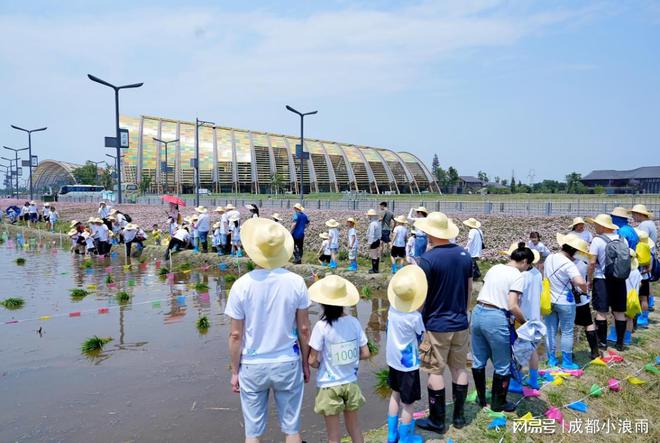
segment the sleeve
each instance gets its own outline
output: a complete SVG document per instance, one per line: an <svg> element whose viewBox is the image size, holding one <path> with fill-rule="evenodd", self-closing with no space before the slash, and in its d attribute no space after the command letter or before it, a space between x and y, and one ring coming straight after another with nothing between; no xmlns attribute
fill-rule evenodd
<svg viewBox="0 0 660 443"><path fill-rule="evenodd" d="M520 274L513 280L511 285L509 291L514 291L523 294L524 280L522 273L518 273Z"/></svg>
<svg viewBox="0 0 660 443"><path fill-rule="evenodd" d="M360 339L359 340L359 346L361 347L367 345L368 341L368 340L364 331L359 323L356 318L357 329L358 327Z"/></svg>
<svg viewBox="0 0 660 443"><path fill-rule="evenodd" d="M574 263L569 263L569 264L566 268L565 272L567 276L569 281L573 280L573 278L577 277L582 275L577 267Z"/></svg>
<svg viewBox="0 0 660 443"><path fill-rule="evenodd" d="M421 314L420 314L416 316L415 327L415 332L418 336L422 335L425 331L425 328Z"/></svg>
<svg viewBox="0 0 660 443"><path fill-rule="evenodd" d="M311 334L309 342L309 346L318 352L321 352L323 345L323 335L321 329L321 322L317 322L314 327Z"/></svg>
<svg viewBox="0 0 660 443"><path fill-rule="evenodd" d="M293 220L294 222L297 221L298 217L298 215L299 214L295 213L293 215Z"/></svg>
<svg viewBox="0 0 660 443"><path fill-rule="evenodd" d="M598 255L599 246L599 242L603 241L597 237L594 237L592 241L589 248L589 253L594 256Z"/></svg>
<svg viewBox="0 0 660 443"><path fill-rule="evenodd" d="M230 291L226 307L225 308L225 314L233 319L238 320L245 320L245 313L243 308L242 299L240 292L240 285L233 285Z"/></svg>

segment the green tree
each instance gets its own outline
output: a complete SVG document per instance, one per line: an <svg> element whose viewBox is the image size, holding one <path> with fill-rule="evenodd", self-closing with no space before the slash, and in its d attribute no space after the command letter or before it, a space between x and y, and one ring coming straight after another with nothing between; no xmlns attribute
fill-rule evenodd
<svg viewBox="0 0 660 443"><path fill-rule="evenodd" d="M431 167L432 167L432 171L435 172L437 168L441 167L440 166L438 156L437 154L434 154Z"/></svg>
<svg viewBox="0 0 660 443"><path fill-rule="evenodd" d="M143 176L140 182L139 187L141 194L145 194L149 190L151 186L152 180L150 176Z"/></svg>
<svg viewBox="0 0 660 443"><path fill-rule="evenodd" d="M452 192L452 193L456 193L456 188L460 180L458 172L453 166L450 166L447 171L447 181L450 188L451 186Z"/></svg>
<svg viewBox="0 0 660 443"><path fill-rule="evenodd" d="M72 170L72 173L78 184L91 185L96 185L99 176L97 167L94 163L86 162L85 165L79 167Z"/></svg>
<svg viewBox="0 0 660 443"><path fill-rule="evenodd" d="M442 192L447 192L448 184L448 177L447 173L442 167L438 166L434 171L434 175L440 187Z"/></svg>
<svg viewBox="0 0 660 443"><path fill-rule="evenodd" d="M111 190L113 186L113 181L111 168L107 167L100 173L99 178L99 184L103 186L106 190Z"/></svg>
<svg viewBox="0 0 660 443"><path fill-rule="evenodd" d="M485 183L489 181L489 178L486 172L480 170L477 175L478 179Z"/></svg>
<svg viewBox="0 0 660 443"><path fill-rule="evenodd" d="M285 185L285 181L284 176L280 173L278 172L271 175L271 193L278 194L283 190Z"/></svg>
<svg viewBox="0 0 660 443"><path fill-rule="evenodd" d="M581 181L581 174L574 171L565 176L566 180L567 193L585 193L585 188Z"/></svg>

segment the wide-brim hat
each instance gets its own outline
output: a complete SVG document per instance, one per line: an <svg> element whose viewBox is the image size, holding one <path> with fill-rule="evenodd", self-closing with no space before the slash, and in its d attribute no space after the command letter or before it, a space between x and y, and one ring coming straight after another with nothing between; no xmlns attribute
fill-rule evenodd
<svg viewBox="0 0 660 443"><path fill-rule="evenodd" d="M627 219L630 217L630 211L625 208L621 207L615 207L610 213L611 216Z"/></svg>
<svg viewBox="0 0 660 443"><path fill-rule="evenodd" d="M87 223L94 223L96 219L96 218L92 216L88 218Z"/></svg>
<svg viewBox="0 0 660 443"><path fill-rule="evenodd" d="M110 221L116 221L116 217L112 216L108 216L107 219Z"/></svg>
<svg viewBox="0 0 660 443"><path fill-rule="evenodd" d="M236 209L234 205L230 203L229 203L225 206L225 210L232 210Z"/></svg>
<svg viewBox="0 0 660 443"><path fill-rule="evenodd" d="M72 228L76 226L76 225L80 223L79 221L74 219L70 221L70 227Z"/></svg>
<svg viewBox="0 0 660 443"><path fill-rule="evenodd" d="M402 268L396 272L390 281L387 291L387 295L391 306L397 310L403 312L412 312L417 310L424 302L427 296L428 284L426 276L423 270L418 265L409 265Z"/></svg>
<svg viewBox="0 0 660 443"><path fill-rule="evenodd" d="M241 231L241 242L247 254L255 263L263 268L271 269L280 267L288 262L293 253L294 245L293 238L288 230L281 224L266 218L251 218L243 223Z"/></svg>
<svg viewBox="0 0 660 443"><path fill-rule="evenodd" d="M596 224L602 227L613 230L617 230L618 226L613 223L610 214L600 214L595 217L591 218L591 217L586 218L586 221L591 224Z"/></svg>
<svg viewBox="0 0 660 443"><path fill-rule="evenodd" d="M239 221L240 219L240 215L238 214L233 214L227 219L231 222Z"/></svg>
<svg viewBox="0 0 660 443"><path fill-rule="evenodd" d="M376 211L373 209L369 209L367 212L367 216L376 216L378 215Z"/></svg>
<svg viewBox="0 0 660 443"><path fill-rule="evenodd" d="M308 290L310 299L315 302L326 305L337 306L355 306L359 301L359 293L356 287L349 281L337 275L329 275L311 285Z"/></svg>
<svg viewBox="0 0 660 443"><path fill-rule="evenodd" d="M104 201L100 201L99 204L99 206L104 205L106 205L106 202Z"/></svg>
<svg viewBox="0 0 660 443"><path fill-rule="evenodd" d="M574 234L566 234L556 233L556 240L560 247L566 244L567 245L586 255L590 255L589 249L589 245L583 238L579 237Z"/></svg>
<svg viewBox="0 0 660 443"><path fill-rule="evenodd" d="M415 209L415 212L422 212L426 214L429 214L429 212L424 206L420 206Z"/></svg>
<svg viewBox="0 0 660 443"><path fill-rule="evenodd" d="M339 224L335 219L331 219L325 222L326 227L335 228L339 226Z"/></svg>
<svg viewBox="0 0 660 443"><path fill-rule="evenodd" d="M257 209L256 205L252 204L245 204L244 207L249 210L255 210Z"/></svg>
<svg viewBox="0 0 660 443"><path fill-rule="evenodd" d="M452 239L457 237L459 233L459 228L455 225L451 219L441 212L431 212L427 217L418 219L414 223L414 227L433 237L447 240Z"/></svg>
<svg viewBox="0 0 660 443"><path fill-rule="evenodd" d="M352 222L350 223L356 224L356 220L352 217L350 217L345 220L348 222Z"/></svg>
<svg viewBox="0 0 660 443"><path fill-rule="evenodd" d="M400 215L396 217L395 216L394 221L399 223L406 224L408 223L408 220L402 215Z"/></svg>
<svg viewBox="0 0 660 443"><path fill-rule="evenodd" d="M30 200L30 205L36 205L36 203L33 199L31 202Z"/></svg>
<svg viewBox="0 0 660 443"><path fill-rule="evenodd" d="M104 224L104 222L101 218L95 217L93 223L101 224Z"/></svg>
<svg viewBox="0 0 660 443"><path fill-rule="evenodd" d="M50 207L50 203L49 202L45 202L47 203L44 203L44 207Z"/></svg>
<svg viewBox="0 0 660 443"><path fill-rule="evenodd" d="M279 213L275 213L270 217L276 221L281 221L281 217Z"/></svg>
<svg viewBox="0 0 660 443"><path fill-rule="evenodd" d="M217 229L221 227L221 222L217 222L212 225L213 230L214 229Z"/></svg>
<svg viewBox="0 0 660 443"><path fill-rule="evenodd" d="M195 208L195 211L199 213L207 213L208 211L209 210L205 207L203 206L199 206Z"/></svg>
<svg viewBox="0 0 660 443"><path fill-rule="evenodd" d="M129 223L122 229L127 230L135 230L139 229L139 226L137 224Z"/></svg>
<svg viewBox="0 0 660 443"><path fill-rule="evenodd" d="M478 229L481 227L481 223L477 220L474 218L470 218L462 222L465 226L467 226L471 228Z"/></svg>
<svg viewBox="0 0 660 443"><path fill-rule="evenodd" d="M70 230L67 234L67 236L73 236L78 234L78 231L75 229Z"/></svg>
<svg viewBox="0 0 660 443"><path fill-rule="evenodd" d="M508 250L504 251L503 250L501 254L509 256L518 248L518 243L516 242L511 244ZM541 258L539 251L535 249L530 248L533 254L533 260L532 264L535 264L539 262Z"/></svg>
<svg viewBox="0 0 660 443"><path fill-rule="evenodd" d="M635 204L630 210L631 213L636 213L645 215L649 217L649 218L653 217L653 212L647 209L647 207L643 204Z"/></svg>
<svg viewBox="0 0 660 443"><path fill-rule="evenodd" d="M213 212L225 212L225 208L221 207L223 206L219 206L215 208Z"/></svg>
<svg viewBox="0 0 660 443"><path fill-rule="evenodd" d="M294 204L293 208L296 209L301 210L299 211L304 211L305 208L299 203L295 203L297 204Z"/></svg>
<svg viewBox="0 0 660 443"><path fill-rule="evenodd" d="M113 209L115 208L111 209L110 213L108 214L112 215L117 213L118 212L117 209Z"/></svg>
<svg viewBox="0 0 660 443"><path fill-rule="evenodd" d="M584 224L586 223L584 219L581 217L575 217L572 222L569 226L570 229L574 228L576 225L580 224Z"/></svg>
<svg viewBox="0 0 660 443"><path fill-rule="evenodd" d="M328 233L324 232L322 233L320 233L319 236L321 239L325 239L324 240L329 238L329 237Z"/></svg>

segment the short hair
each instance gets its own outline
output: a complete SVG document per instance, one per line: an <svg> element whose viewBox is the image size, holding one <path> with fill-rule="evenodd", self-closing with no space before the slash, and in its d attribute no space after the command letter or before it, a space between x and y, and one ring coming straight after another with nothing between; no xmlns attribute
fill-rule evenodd
<svg viewBox="0 0 660 443"><path fill-rule="evenodd" d="M380 203L380 207L381 206L387 207L388 206L387 202L384 201Z"/></svg>
<svg viewBox="0 0 660 443"><path fill-rule="evenodd" d="M541 238L540 233L537 231L532 231L529 236L531 237L529 238L534 238L534 237L539 239L540 240Z"/></svg>
<svg viewBox="0 0 660 443"><path fill-rule="evenodd" d="M579 251L573 247L567 244L563 244L561 248L562 250L563 251L567 253L570 257L574 257L574 255Z"/></svg>

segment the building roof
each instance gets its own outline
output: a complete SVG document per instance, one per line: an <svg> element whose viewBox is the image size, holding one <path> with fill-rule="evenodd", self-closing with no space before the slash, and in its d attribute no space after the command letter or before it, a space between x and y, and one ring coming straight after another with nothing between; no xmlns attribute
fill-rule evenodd
<svg viewBox="0 0 660 443"><path fill-rule="evenodd" d="M660 166L649 166L645 167L642 167L630 170L594 170L582 178L584 180L614 180L637 179L660 178Z"/></svg>
<svg viewBox="0 0 660 443"><path fill-rule="evenodd" d="M472 176L459 176L460 179L466 183L478 184L482 185L483 181L476 177Z"/></svg>

